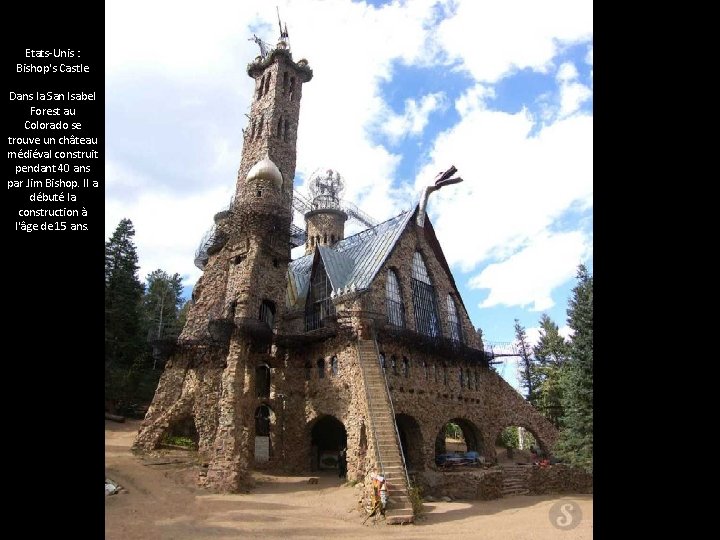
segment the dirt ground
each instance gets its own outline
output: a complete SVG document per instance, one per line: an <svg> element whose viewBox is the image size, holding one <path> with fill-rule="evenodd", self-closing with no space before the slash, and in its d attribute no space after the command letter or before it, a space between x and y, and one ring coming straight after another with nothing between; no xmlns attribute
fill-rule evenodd
<svg viewBox="0 0 720 540"><path fill-rule="evenodd" d="M105 475L125 488L115 495L105 497L105 539L110 540L160 539L187 540L253 538L273 539L306 538L408 538L457 538L519 540L591 539L593 534L593 495L518 496L489 501L426 502L423 514L414 525L388 526L382 522L362 524L364 516L356 510L360 491L345 484L333 474L325 473L316 476L318 484L308 484L309 476L282 476L254 473L258 487L250 494L214 495L195 485L195 475L199 469L188 452L168 451L153 457L135 457L129 449L140 423L129 420L124 423L105 421ZM558 500L578 503L583 519L572 530L560 530L551 523L548 512Z"/></svg>

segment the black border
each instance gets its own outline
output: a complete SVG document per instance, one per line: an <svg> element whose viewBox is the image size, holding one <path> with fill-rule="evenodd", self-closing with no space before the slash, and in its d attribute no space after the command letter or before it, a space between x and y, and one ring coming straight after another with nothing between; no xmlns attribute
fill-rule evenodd
<svg viewBox="0 0 720 540"><path fill-rule="evenodd" d="M23 127L29 104L10 100L9 92L47 88L59 91L79 86L96 91L96 101L82 103L82 122L88 136L97 136L100 158L93 160L91 178L100 181L100 188L82 194L89 214L84 220L90 230L81 232L16 232L14 226L20 202L27 194L12 193L5 185L3 235L6 245L4 261L4 285L10 297L4 319L10 321L5 334L6 342L3 407L6 456L5 481L10 497L10 509L20 511L32 503L38 517L26 523L28 534L73 532L73 536L101 537L104 532L104 500L101 482L104 472L103 373L104 345L104 273L105 96L104 3L17 4L7 13L4 54L5 146L8 136L26 136ZM67 59L70 64L88 64L90 73L54 77L17 72L16 65L31 60L25 56L25 49L57 49L80 50L80 58ZM14 176L14 164L5 151L5 179Z"/></svg>

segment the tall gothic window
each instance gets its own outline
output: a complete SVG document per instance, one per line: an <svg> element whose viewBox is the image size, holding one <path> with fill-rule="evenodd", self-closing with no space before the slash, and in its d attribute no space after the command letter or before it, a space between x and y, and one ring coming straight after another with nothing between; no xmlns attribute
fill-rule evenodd
<svg viewBox="0 0 720 540"><path fill-rule="evenodd" d="M263 300L260 309L259 319L267 324L272 330L274 326L275 314L275 304L271 301L267 300Z"/></svg>
<svg viewBox="0 0 720 540"><path fill-rule="evenodd" d="M322 261L320 259L313 275L308 298L306 304L305 330L310 331L321 327L324 319L334 313L334 306L331 299L332 286L326 272Z"/></svg>
<svg viewBox="0 0 720 540"><path fill-rule="evenodd" d="M432 281L428 273L421 254L416 251L413 257L411 285L412 289L415 319L416 319L416 330L420 333L432 337L436 337L441 336L435 290Z"/></svg>
<svg viewBox="0 0 720 540"><path fill-rule="evenodd" d="M450 336L453 341L458 342L462 342L462 331L460 322L458 316L455 302L451 295L448 294L447 299L448 320L450 329Z"/></svg>
<svg viewBox="0 0 720 540"><path fill-rule="evenodd" d="M390 268L387 273L386 288L386 297L388 321L391 324L398 327L404 327L404 308L398 280L395 271Z"/></svg>

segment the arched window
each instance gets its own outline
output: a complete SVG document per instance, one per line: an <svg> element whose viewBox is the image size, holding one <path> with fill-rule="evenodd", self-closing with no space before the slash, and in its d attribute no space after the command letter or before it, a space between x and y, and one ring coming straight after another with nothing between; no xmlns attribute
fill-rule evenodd
<svg viewBox="0 0 720 540"><path fill-rule="evenodd" d="M307 360L304 365L305 379L307 381L311 380L311 376L312 366L311 361Z"/></svg>
<svg viewBox="0 0 720 540"><path fill-rule="evenodd" d="M389 269L387 273L386 288L386 297L388 321L391 324L398 327L404 327L404 308L398 279L394 270Z"/></svg>
<svg viewBox="0 0 720 540"><path fill-rule="evenodd" d="M321 358L317 360L317 364L318 378L322 379L325 375L324 371L325 369L325 362L323 358Z"/></svg>
<svg viewBox="0 0 720 540"><path fill-rule="evenodd" d="M448 373L447 366L443 364L442 368L443 372L443 382L446 387L448 384Z"/></svg>
<svg viewBox="0 0 720 540"><path fill-rule="evenodd" d="M264 94L268 94L267 93L269 89L270 81L270 76L269 73L265 83Z"/></svg>
<svg viewBox="0 0 720 540"><path fill-rule="evenodd" d="M451 295L448 293L447 298L448 319L450 330L450 336L453 341L461 343L462 341L462 328L458 316L455 302Z"/></svg>
<svg viewBox="0 0 720 540"><path fill-rule="evenodd" d="M256 397L270 397L271 375L270 367L264 363L256 367L255 373L255 377Z"/></svg>
<svg viewBox="0 0 720 540"><path fill-rule="evenodd" d="M331 299L332 285L326 272L322 258L317 264L312 275L308 295L306 302L305 323L305 331L309 331L317 329L325 325L324 320L328 317L335 314L335 309Z"/></svg>
<svg viewBox="0 0 720 540"><path fill-rule="evenodd" d="M467 367L465 371L466 377L464 378L466 378L468 389L472 389L472 383L471 374L468 368Z"/></svg>
<svg viewBox="0 0 720 540"><path fill-rule="evenodd" d="M403 374L405 378L408 378L409 376L410 367L410 363L408 359L404 356L402 357L403 367Z"/></svg>
<svg viewBox="0 0 720 540"><path fill-rule="evenodd" d="M292 101L293 97L294 88L295 82L295 77L291 77L290 79L289 94L289 100Z"/></svg>
<svg viewBox="0 0 720 540"><path fill-rule="evenodd" d="M259 319L264 322L268 324L271 329L274 327L274 322L275 314L276 310L275 305L272 301L264 299L260 307L260 312Z"/></svg>
<svg viewBox="0 0 720 540"><path fill-rule="evenodd" d="M429 374L427 362L424 360L423 359L423 364L424 376L426 381L429 380Z"/></svg>
<svg viewBox="0 0 720 540"><path fill-rule="evenodd" d="M459 380L461 390L463 387L464 389L464 375L462 367L460 367L459 370Z"/></svg>
<svg viewBox="0 0 720 540"><path fill-rule="evenodd" d="M382 369L385 370L386 366L386 363L384 351L379 353L379 358L380 364Z"/></svg>
<svg viewBox="0 0 720 540"><path fill-rule="evenodd" d="M256 409L255 416L255 432L256 436L270 436L270 408L266 405L262 405Z"/></svg>
<svg viewBox="0 0 720 540"><path fill-rule="evenodd" d="M288 83L288 73L286 70L283 75L283 93L285 93L287 89Z"/></svg>
<svg viewBox="0 0 720 540"><path fill-rule="evenodd" d="M339 369L338 360L336 356L331 357L331 375L335 377L339 374Z"/></svg>
<svg viewBox="0 0 720 540"><path fill-rule="evenodd" d="M265 76L264 74L260 81L257 91L257 99L259 99L262 95L263 90L264 88L264 84Z"/></svg>
<svg viewBox="0 0 720 540"><path fill-rule="evenodd" d="M288 139L288 134L289 124L287 119L284 120L284 126L283 139L286 143Z"/></svg>
<svg viewBox="0 0 720 540"><path fill-rule="evenodd" d="M392 355L390 360L391 364L391 367L393 375L398 375L397 364L397 360L395 355Z"/></svg>
<svg viewBox="0 0 720 540"><path fill-rule="evenodd" d="M281 138L282 134L282 118L279 118L278 120L276 137L279 139Z"/></svg>
<svg viewBox="0 0 720 540"><path fill-rule="evenodd" d="M435 291L432 281L428 273L421 254L416 251L413 257L411 285L412 287L414 310L416 322L416 330L420 333L432 337L437 337L441 335L439 321Z"/></svg>

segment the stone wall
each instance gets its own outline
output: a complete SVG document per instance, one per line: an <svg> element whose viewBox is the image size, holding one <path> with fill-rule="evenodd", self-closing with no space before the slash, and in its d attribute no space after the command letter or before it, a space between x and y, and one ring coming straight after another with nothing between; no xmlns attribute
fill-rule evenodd
<svg viewBox="0 0 720 540"><path fill-rule="evenodd" d="M305 216L307 237L305 254L310 254L317 245L324 245L330 247L340 240L344 238L344 226L347 219L347 214L339 210L329 209L325 209L308 212Z"/></svg>
<svg viewBox="0 0 720 540"><path fill-rule="evenodd" d="M528 484L531 494L566 493L593 493L593 476L582 469L562 464L557 464L545 467L533 466L530 472L528 480Z"/></svg>
<svg viewBox="0 0 720 540"><path fill-rule="evenodd" d="M415 484L421 488L423 498L430 496L435 498L448 497L455 499L478 500L488 500L502 498L503 473L497 469L475 469L475 470L439 472L429 471L416 475L414 479Z"/></svg>

